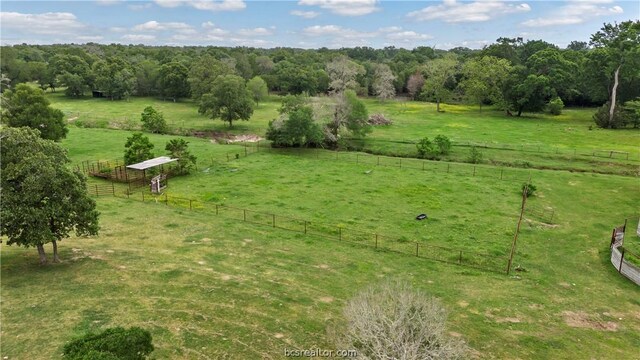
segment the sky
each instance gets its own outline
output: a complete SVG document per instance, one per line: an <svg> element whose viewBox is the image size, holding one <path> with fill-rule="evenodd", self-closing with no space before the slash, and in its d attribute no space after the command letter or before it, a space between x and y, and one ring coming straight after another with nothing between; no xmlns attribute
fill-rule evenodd
<svg viewBox="0 0 640 360"><path fill-rule="evenodd" d="M4 1L0 1L0 42L4 45L21 44L88 43L86 42L158 45L191 45L316 48L324 47L333 48L363 46L378 48L392 46L410 49L420 46L448 49L459 46L477 49L494 42L498 37L519 37L532 40L540 39L564 47L573 40L585 41L605 23L638 20L640 16L640 1L590 0L546 1L457 0L419 1L339 0L260 1L254 0L165 0L143 1L104 0L94 1Z"/></svg>

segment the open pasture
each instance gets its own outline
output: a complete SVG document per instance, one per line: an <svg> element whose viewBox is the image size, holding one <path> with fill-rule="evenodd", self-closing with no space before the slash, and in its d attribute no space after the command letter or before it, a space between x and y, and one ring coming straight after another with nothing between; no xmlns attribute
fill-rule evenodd
<svg viewBox="0 0 640 360"><path fill-rule="evenodd" d="M595 109L567 108L560 117L541 114L524 114L522 118L505 116L503 112L488 107L481 112L476 107L464 105L443 105L444 113L436 113L434 104L422 102L390 101L382 102L372 99L364 99L370 114L382 113L394 121L394 125L377 127L363 140L355 141L354 145L366 152L411 157L417 156L415 142L426 136L432 138L438 135L448 136L454 144L451 154L445 158L454 161L467 161L470 145L476 144L482 148L484 162L493 164L525 168L542 168L632 175L636 174L640 157L640 132L636 129L614 130L597 129L591 118ZM64 111L69 121L80 127L135 129L140 127L140 114L145 106L152 106L163 112L170 128L177 133L188 133L192 131L208 131L217 136L249 134L264 137L268 122L276 117L281 98L272 95L256 109L250 121L236 121L232 129L220 120L212 120L197 113L197 104L189 100L179 102L163 101L153 98L133 98L128 101L113 101L92 98L70 99L59 93L49 93L48 97L54 106ZM329 98L315 98L315 102L328 102Z"/></svg>

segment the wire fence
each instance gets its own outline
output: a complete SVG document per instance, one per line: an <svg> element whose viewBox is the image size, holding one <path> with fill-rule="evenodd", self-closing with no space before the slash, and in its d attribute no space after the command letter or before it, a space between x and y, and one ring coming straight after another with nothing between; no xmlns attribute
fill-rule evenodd
<svg viewBox="0 0 640 360"><path fill-rule="evenodd" d="M344 226L340 226L249 209L210 203L194 199L172 196L166 193L158 195L153 195L146 191L130 192L119 188L112 182L108 184L91 184L88 188L88 193L92 196L111 196L188 210L195 211L202 211L221 218L240 221L254 225L295 232L307 235L312 235L325 239L367 247L382 251L387 251L436 261L464 266L497 273L503 272L508 259L505 254L498 254L494 253L451 248L428 244L388 235L364 231Z"/></svg>
<svg viewBox="0 0 640 360"><path fill-rule="evenodd" d="M532 176L531 171L513 168L499 167L484 165L426 160L422 159L376 155L364 153L357 153L346 151L332 151L320 149L280 148L263 147L258 144L255 147L255 152L267 152L333 161L339 161L372 166L389 167L401 169L407 169L449 174L457 176L474 177L485 177L502 180L512 181L529 182Z"/></svg>
<svg viewBox="0 0 640 360"><path fill-rule="evenodd" d="M572 148L556 147L538 144L508 144L488 142L457 141L453 140L451 146L458 147L472 147L499 150L546 154L552 155L578 157L578 156L587 157L594 157L632 161L636 162L640 161L640 151L636 152L625 151L618 149L582 148ZM396 144L413 145L417 144L418 140L393 140L369 138L363 141L359 139L352 139L350 140L362 143L359 145L380 143L381 144Z"/></svg>

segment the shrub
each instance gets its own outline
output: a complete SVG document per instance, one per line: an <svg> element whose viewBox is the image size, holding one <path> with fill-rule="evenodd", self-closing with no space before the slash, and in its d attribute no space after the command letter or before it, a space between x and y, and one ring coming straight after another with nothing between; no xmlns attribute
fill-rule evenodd
<svg viewBox="0 0 640 360"><path fill-rule="evenodd" d="M63 349L63 358L71 360L87 360L91 359L110 360L144 360L154 350L151 334L146 330L136 327L125 329L121 327L107 329L99 334L88 334L65 345Z"/></svg>
<svg viewBox="0 0 640 360"><path fill-rule="evenodd" d="M146 107L141 115L142 129L152 133L157 133L162 134L167 133L168 129L167 125L162 113L157 111L153 107L150 106Z"/></svg>
<svg viewBox="0 0 640 360"><path fill-rule="evenodd" d="M473 146L470 150L468 158L467 157L467 162L475 164L482 162L483 154L480 150Z"/></svg>
<svg viewBox="0 0 640 360"><path fill-rule="evenodd" d="M183 139L173 139L166 143L165 149L168 153L171 158L177 158L178 160L176 163L176 170L177 174L182 175L189 174L193 167L195 166L197 158L189 152L188 147L188 142Z"/></svg>
<svg viewBox="0 0 640 360"><path fill-rule="evenodd" d="M593 119L597 126L601 128L606 128L611 129L622 128L626 126L627 120L621 106L619 105L615 107L614 114L612 121L609 117L610 103L608 102L601 107L597 111L593 116Z"/></svg>
<svg viewBox="0 0 640 360"><path fill-rule="evenodd" d="M434 141L439 150L439 153L443 155L449 154L451 147L451 142L449 138L443 135L437 135L434 139Z"/></svg>
<svg viewBox="0 0 640 360"><path fill-rule="evenodd" d="M549 112L553 115L559 115L561 114L564 107L564 104L561 98L557 97L553 99L548 103L548 108Z"/></svg>
<svg viewBox="0 0 640 360"><path fill-rule="evenodd" d="M419 141L416 145L418 153L421 158L425 158L432 159L436 158L438 154L438 150L435 144L427 137L425 137Z"/></svg>
<svg viewBox="0 0 640 360"><path fill-rule="evenodd" d="M537 188L534 184L530 183L524 183L521 189L527 198L531 196L533 196L537 189ZM526 189L526 194L525 192Z"/></svg>
<svg viewBox="0 0 640 360"><path fill-rule="evenodd" d="M360 293L348 302L344 310L344 315L347 322L345 328L338 331L336 341L339 347L358 350L359 358L368 359L465 359L467 348L464 342L448 335L446 331L446 312L440 301L420 291L413 289L408 283L388 281L377 286L373 286Z"/></svg>

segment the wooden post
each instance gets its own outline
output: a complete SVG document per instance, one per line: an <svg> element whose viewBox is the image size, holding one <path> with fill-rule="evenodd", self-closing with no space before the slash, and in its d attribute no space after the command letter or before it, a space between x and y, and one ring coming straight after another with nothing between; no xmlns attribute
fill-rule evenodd
<svg viewBox="0 0 640 360"><path fill-rule="evenodd" d="M416 242L416 257L420 256L419 255L419 243Z"/></svg>
<svg viewBox="0 0 640 360"><path fill-rule="evenodd" d="M516 230L512 244L509 260L508 259L507 275L509 275L512 264L512 262L514 255L518 236L525 208L526 202L526 198L527 200L526 194L528 190L528 182L523 189L521 210L519 219L518 221Z"/></svg>
<svg viewBox="0 0 640 360"><path fill-rule="evenodd" d="M304 233L307 234L307 222L305 219L304 224Z"/></svg>
<svg viewBox="0 0 640 360"><path fill-rule="evenodd" d="M227 152L226 157L227 157L227 161L229 161L229 155Z"/></svg>
<svg viewBox="0 0 640 360"><path fill-rule="evenodd" d="M378 235L376 232L375 237L375 247L377 250L378 246Z"/></svg>
<svg viewBox="0 0 640 360"><path fill-rule="evenodd" d="M462 260L462 250L460 250L459 253L459 257L458 261L459 259L459 264L461 264Z"/></svg>
<svg viewBox="0 0 640 360"><path fill-rule="evenodd" d="M625 252L625 250L623 246L621 253L621 257L619 266L618 270L620 274L621 270L624 258Z"/></svg>
<svg viewBox="0 0 640 360"><path fill-rule="evenodd" d="M276 225L276 221L275 214L272 214L272 225L275 229Z"/></svg>
<svg viewBox="0 0 640 360"><path fill-rule="evenodd" d="M246 211L247 210L243 209L243 221L246 221Z"/></svg>
<svg viewBox="0 0 640 360"><path fill-rule="evenodd" d="M399 161L399 167L401 170L402 166L402 158L400 158Z"/></svg>
<svg viewBox="0 0 640 360"><path fill-rule="evenodd" d="M113 182L111 182L112 188L112 193L114 197L115 195L115 187Z"/></svg>

